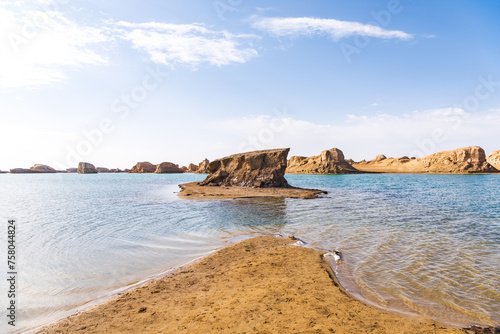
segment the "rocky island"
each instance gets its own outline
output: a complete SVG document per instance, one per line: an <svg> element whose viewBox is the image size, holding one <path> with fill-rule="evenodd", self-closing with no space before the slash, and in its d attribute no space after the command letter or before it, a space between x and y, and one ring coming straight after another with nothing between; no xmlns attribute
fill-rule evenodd
<svg viewBox="0 0 500 334"><path fill-rule="evenodd" d="M298 188L290 186L284 176L287 165L287 156L290 148L280 149L256 151L232 155L224 158L215 160L209 163L208 168L209 174L205 180L201 182L194 182L180 185L181 190L179 196L185 198L237 198L260 197L301 198L314 198L325 193L324 191Z"/></svg>

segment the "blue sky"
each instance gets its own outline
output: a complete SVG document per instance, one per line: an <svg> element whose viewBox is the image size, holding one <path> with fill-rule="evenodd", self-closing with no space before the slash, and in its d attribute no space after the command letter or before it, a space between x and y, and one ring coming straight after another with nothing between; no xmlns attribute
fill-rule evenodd
<svg viewBox="0 0 500 334"><path fill-rule="evenodd" d="M381 153L391 156L413 155L422 156L438 151L473 145L480 145L488 152L500 149L500 22L500 4L494 1L325 1L250 1L246 0L170 1L100 1L41 0L37 1L2 1L0 5L0 169L28 167L38 162L62 169L75 166L78 161L87 161L99 166L129 168L138 161L197 163L206 157L210 160L237 152L276 147L291 147L291 155L317 155L322 150L337 147L354 160L369 159Z"/></svg>

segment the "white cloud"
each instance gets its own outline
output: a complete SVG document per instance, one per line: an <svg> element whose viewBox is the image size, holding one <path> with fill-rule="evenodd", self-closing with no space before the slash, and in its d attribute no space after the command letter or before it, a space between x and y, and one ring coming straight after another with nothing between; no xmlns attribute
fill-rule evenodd
<svg viewBox="0 0 500 334"><path fill-rule="evenodd" d="M258 52L253 48L250 41L258 37L253 35L233 34L226 31L213 31L200 24L172 24L152 22L146 23L132 23L120 21L115 25L122 28L121 37L131 42L134 48L147 52L151 61L160 64L172 66L178 64L183 64L196 67L203 63L211 65L220 66L236 63L244 63L257 56Z"/></svg>
<svg viewBox="0 0 500 334"><path fill-rule="evenodd" d="M61 12L36 10L20 12L11 11L5 8L0 8L0 33L3 38L0 41L0 88L33 88L63 81L67 78L65 73L68 69L80 67L86 65L103 65L109 61L97 51L95 47L109 39L101 28L79 25L65 17Z"/></svg>
<svg viewBox="0 0 500 334"><path fill-rule="evenodd" d="M334 147L341 149L347 157L357 160L371 159L380 154L397 157L405 155L410 156L423 156L440 151L475 145L483 146L487 153L500 149L498 131L500 127L500 112L469 113L460 108L447 108L416 112L401 116L382 114L373 116L361 115L348 115L345 120L330 124L319 124L287 116L282 118L268 115L225 121L224 126L239 134L239 139L234 141L234 151L282 147L291 147L291 155L317 155L320 151Z"/></svg>
<svg viewBox="0 0 500 334"><path fill-rule="evenodd" d="M377 26L368 24L364 24L357 22L343 21L332 19L325 19L306 17L289 18L273 17L266 17L262 18L254 18L253 27L266 31L276 36L288 36L293 37L304 36L325 35L330 37L335 40L351 36L364 36L387 39L393 38L407 40L414 37L410 34L396 30L387 30Z"/></svg>

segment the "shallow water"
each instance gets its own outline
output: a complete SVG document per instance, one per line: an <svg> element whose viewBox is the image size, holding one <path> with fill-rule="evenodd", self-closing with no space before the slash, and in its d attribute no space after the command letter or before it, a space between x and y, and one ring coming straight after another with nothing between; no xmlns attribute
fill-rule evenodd
<svg viewBox="0 0 500 334"><path fill-rule="evenodd" d="M8 175L0 175L1 229L1 244L6 245L7 218L17 219L18 274L18 322L15 330L24 330L53 320L80 305L103 296L123 287L187 262L226 245L230 237L255 233L277 233L297 236L314 247L341 250L344 259L338 268L339 279L351 292L382 307L426 315L436 319L462 325L473 324L500 325L500 175L356 175L320 176L288 175L287 179L292 185L328 190L327 198L311 200L286 199L182 200L176 197L177 184L204 179L203 175L108 174L88 175L66 174L36 175ZM0 308L6 310L6 278L1 280ZM0 333L12 331L6 324L4 311L0 325ZM0 259L6 259L6 247L0 248ZM0 272L5 275L7 268L4 264Z"/></svg>

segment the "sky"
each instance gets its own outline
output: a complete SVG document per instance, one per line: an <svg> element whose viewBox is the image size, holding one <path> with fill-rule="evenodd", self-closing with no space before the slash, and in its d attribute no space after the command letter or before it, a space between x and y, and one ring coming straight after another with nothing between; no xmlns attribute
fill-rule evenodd
<svg viewBox="0 0 500 334"><path fill-rule="evenodd" d="M321 0L222 0L134 1L60 0L10 1L0 1L0 170L44 164L60 169L75 167L81 160L109 168L131 168L137 161L149 161L155 164L166 161L185 165L236 153L261 149L291 147L290 155L312 156L334 147L341 149L347 158L370 160L380 153L389 156L423 156L440 151L475 145L483 147L487 154L500 148L500 6L497 1L447 0L361 0L355 1Z"/></svg>

